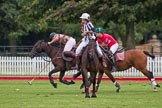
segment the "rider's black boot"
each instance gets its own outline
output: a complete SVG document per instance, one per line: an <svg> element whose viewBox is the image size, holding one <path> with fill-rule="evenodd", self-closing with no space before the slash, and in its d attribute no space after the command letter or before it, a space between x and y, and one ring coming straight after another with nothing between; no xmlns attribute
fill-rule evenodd
<svg viewBox="0 0 162 108"><path fill-rule="evenodd" d="M116 61L113 55L112 54L112 59L111 57L113 65L112 66L112 72L115 72L116 70Z"/></svg>
<svg viewBox="0 0 162 108"><path fill-rule="evenodd" d="M116 70L116 61L114 56L111 52L109 55L110 60L111 58L112 64L112 72L115 72Z"/></svg>

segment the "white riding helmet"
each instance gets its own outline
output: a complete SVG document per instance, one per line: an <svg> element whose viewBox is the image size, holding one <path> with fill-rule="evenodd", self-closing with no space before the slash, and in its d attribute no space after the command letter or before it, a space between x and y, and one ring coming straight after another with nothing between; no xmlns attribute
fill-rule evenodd
<svg viewBox="0 0 162 108"><path fill-rule="evenodd" d="M90 15L87 13L83 13L80 18L90 20Z"/></svg>

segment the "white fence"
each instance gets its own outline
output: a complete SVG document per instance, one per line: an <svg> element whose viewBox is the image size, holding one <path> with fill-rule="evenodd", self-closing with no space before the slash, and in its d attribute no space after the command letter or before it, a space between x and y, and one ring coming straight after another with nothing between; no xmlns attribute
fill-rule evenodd
<svg viewBox="0 0 162 108"><path fill-rule="evenodd" d="M41 73L41 75L48 75L48 72L54 68L54 67L51 62L43 72L40 71L42 71L44 68L49 63L45 61L40 57L36 57L33 59L32 59L29 57L16 57L0 56L0 75L38 75L38 73L41 72ZM150 58L148 58L148 61L147 68L154 73L154 76L159 77L161 77L162 75L162 57L156 57L155 60L153 60ZM131 68L122 72L114 72L113 75L116 76L125 77L129 77L133 76L133 77L137 76L138 77L142 77L143 75L143 74L134 68ZM75 70L71 71L73 70L66 72L66 75L71 75L77 72ZM46 57L44 58L50 60L50 58ZM57 73L53 75L57 75L60 73Z"/></svg>

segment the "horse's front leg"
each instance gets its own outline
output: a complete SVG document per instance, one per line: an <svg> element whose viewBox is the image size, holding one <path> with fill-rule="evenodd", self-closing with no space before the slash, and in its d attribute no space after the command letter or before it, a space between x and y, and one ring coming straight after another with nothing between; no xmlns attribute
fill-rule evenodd
<svg viewBox="0 0 162 108"><path fill-rule="evenodd" d="M50 82L54 88L57 88L57 83L54 83L54 81L52 75L52 74L57 72L60 71L56 68L54 69L51 71L50 71L48 75L49 77Z"/></svg>
<svg viewBox="0 0 162 108"><path fill-rule="evenodd" d="M97 92L99 88L99 86L101 82L103 76L103 72L99 72L98 77L97 83L95 88L95 92Z"/></svg>
<svg viewBox="0 0 162 108"><path fill-rule="evenodd" d="M92 92L92 96L90 97L94 98L98 97L96 95L96 89L95 91L96 87L96 79L97 71L96 73L92 73L91 71L91 77L92 75L91 80L91 81L93 84Z"/></svg>
<svg viewBox="0 0 162 108"><path fill-rule="evenodd" d="M120 86L118 82L116 82L116 81L112 74L111 75L111 71L107 70L105 70L105 74L109 77L114 84L116 88L116 92L119 92L120 88Z"/></svg>
<svg viewBox="0 0 162 108"><path fill-rule="evenodd" d="M82 75L83 79L83 81L85 84L85 95L86 93L85 98L90 98L89 93L89 88L88 84L89 86L88 82L88 78L87 71L88 73L87 69L83 69Z"/></svg>

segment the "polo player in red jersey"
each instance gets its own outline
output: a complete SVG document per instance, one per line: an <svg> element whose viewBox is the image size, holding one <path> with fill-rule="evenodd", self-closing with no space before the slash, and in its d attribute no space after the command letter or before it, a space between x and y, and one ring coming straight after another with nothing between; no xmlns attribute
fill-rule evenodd
<svg viewBox="0 0 162 108"><path fill-rule="evenodd" d="M105 33L104 34L102 28L96 28L95 31L96 33L95 34L97 38L97 41L101 46L106 47L109 49L109 53L108 54L110 55L108 55L111 60L113 64L113 68L112 71L116 71L116 62L114 58L114 55L117 50L119 45L118 45L117 41L110 35Z"/></svg>

